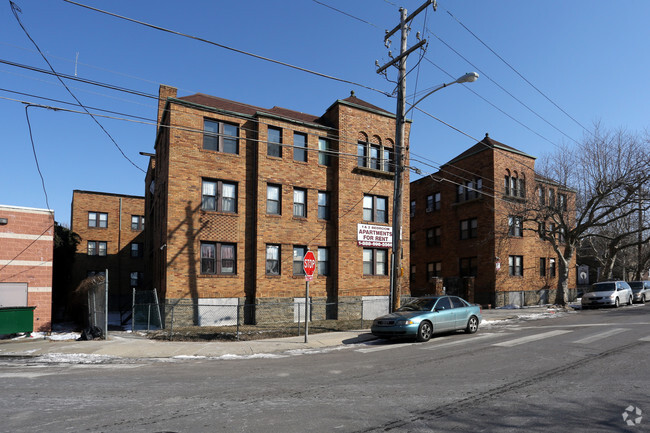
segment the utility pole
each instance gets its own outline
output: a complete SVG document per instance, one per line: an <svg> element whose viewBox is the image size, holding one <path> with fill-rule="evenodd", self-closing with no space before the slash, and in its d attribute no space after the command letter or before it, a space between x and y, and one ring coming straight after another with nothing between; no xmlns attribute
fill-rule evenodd
<svg viewBox="0 0 650 433"><path fill-rule="evenodd" d="M390 287L390 300L391 312L400 307L402 264L402 222L403 200L403 178L405 151L404 141L405 123L405 98L406 84L405 80L406 72L406 59L410 53L424 45L426 40L421 41L410 49L407 49L408 23L429 5L433 4L434 10L436 9L436 0L428 0L408 17L406 9L400 7L400 24L391 31L387 31L384 39L386 43L392 35L401 29L400 53L397 57L378 69L376 73L381 73L389 67L397 63L398 75L395 144L395 164L392 223L392 253Z"/></svg>

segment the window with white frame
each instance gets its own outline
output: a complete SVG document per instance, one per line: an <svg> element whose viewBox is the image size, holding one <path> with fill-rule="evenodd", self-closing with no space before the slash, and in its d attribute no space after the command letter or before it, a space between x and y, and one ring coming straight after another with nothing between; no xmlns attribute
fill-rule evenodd
<svg viewBox="0 0 650 433"><path fill-rule="evenodd" d="M307 218L307 190L300 188L294 188L293 212L293 216L296 217Z"/></svg>
<svg viewBox="0 0 650 433"><path fill-rule="evenodd" d="M108 213L98 212L94 212L90 211L92 212L88 212L88 227L97 228L107 228L108 220Z"/></svg>
<svg viewBox="0 0 650 433"><path fill-rule="evenodd" d="M319 145L318 164L325 166L331 166L330 142L326 139L321 137L319 139Z"/></svg>
<svg viewBox="0 0 650 433"><path fill-rule="evenodd" d="M281 215L281 186L273 184L267 184L267 199L266 210L267 214L276 215Z"/></svg>
<svg viewBox="0 0 650 433"><path fill-rule="evenodd" d="M92 256L107 256L107 241L88 241L87 246L87 255Z"/></svg>
<svg viewBox="0 0 650 433"><path fill-rule="evenodd" d="M509 236L514 237L523 237L522 217L518 216L514 216L512 215L508 217L509 232Z"/></svg>
<svg viewBox="0 0 650 433"><path fill-rule="evenodd" d="M304 264L304 258L306 254L307 250L307 246L302 246L294 245L293 250L293 275L305 275Z"/></svg>
<svg viewBox="0 0 650 433"><path fill-rule="evenodd" d="M134 230L140 231L144 230L144 226L145 218L144 216L136 215L132 215L131 218L131 229Z"/></svg>
<svg viewBox="0 0 650 433"><path fill-rule="evenodd" d="M523 256L519 255L510 255L509 258L509 276L523 276L523 270L524 272L523 263Z"/></svg>
<svg viewBox="0 0 650 433"><path fill-rule="evenodd" d="M266 275L280 275L280 253L281 249L280 245L272 244L266 244Z"/></svg>
<svg viewBox="0 0 650 433"><path fill-rule="evenodd" d="M366 194L363 199L363 221L387 223L388 219L387 212L387 197L384 197Z"/></svg>
<svg viewBox="0 0 650 433"><path fill-rule="evenodd" d="M318 275L326 276L330 274L330 269L329 248L325 247L318 247Z"/></svg>
<svg viewBox="0 0 650 433"><path fill-rule="evenodd" d="M318 219L329 220L330 218L330 196L329 192L323 191L318 191Z"/></svg>
<svg viewBox="0 0 650 433"><path fill-rule="evenodd" d="M370 248L363 248L363 275L388 275L388 253L386 249Z"/></svg>

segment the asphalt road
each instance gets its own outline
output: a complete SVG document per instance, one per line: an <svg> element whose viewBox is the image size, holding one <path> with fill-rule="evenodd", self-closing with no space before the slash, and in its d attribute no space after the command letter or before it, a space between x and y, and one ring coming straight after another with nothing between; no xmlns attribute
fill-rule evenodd
<svg viewBox="0 0 650 433"><path fill-rule="evenodd" d="M569 431L573 432L650 431L650 382L647 365L650 359L650 305L578 312L558 318L482 327L475 335L458 334L437 336L425 344L406 341L378 341L310 354L243 360L135 360L96 364L49 364L27 359L3 359L0 365L0 432L238 432L425 432L470 431L474 432Z"/></svg>

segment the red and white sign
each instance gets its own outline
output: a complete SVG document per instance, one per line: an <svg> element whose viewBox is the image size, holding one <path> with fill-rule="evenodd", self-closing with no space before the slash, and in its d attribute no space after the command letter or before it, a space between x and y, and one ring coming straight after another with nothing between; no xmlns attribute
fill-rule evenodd
<svg viewBox="0 0 650 433"><path fill-rule="evenodd" d="M392 245L392 227L388 226L383 226L363 224L358 224L358 233L357 242L359 246L390 248Z"/></svg>
<svg viewBox="0 0 650 433"><path fill-rule="evenodd" d="M307 251L304 257L303 262L303 266L305 273L305 277L306 281L312 281L314 272L315 271L316 263L315 257L312 251Z"/></svg>

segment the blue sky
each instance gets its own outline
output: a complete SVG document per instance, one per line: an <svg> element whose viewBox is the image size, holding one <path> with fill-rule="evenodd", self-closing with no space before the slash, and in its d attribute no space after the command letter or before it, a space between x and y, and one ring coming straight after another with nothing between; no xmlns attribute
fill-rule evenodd
<svg viewBox="0 0 650 433"><path fill-rule="evenodd" d="M490 133L490 137L540 158L563 144L574 145L597 120L608 128L624 128L633 132L644 132L650 118L650 88L647 84L650 3L646 0L615 2L597 0L497 1L439 0L436 13L431 7L413 22L408 45L415 44L418 30L429 43L421 62L417 53L408 58L407 95L448 82L471 70L482 75L475 83L448 87L425 99L418 107L463 132L457 131L424 114L413 110L411 140L412 164L428 174ZM159 83L176 86L181 96L200 92L267 108L278 106L317 115L322 114L335 100L347 98L353 89L357 97L394 112L396 100L366 88L323 78L125 21L60 0L17 0L21 22L58 72L157 96ZM74 102L62 85L53 77L0 62L0 111L3 121L0 130L0 204L54 209L56 221L69 225L72 190L77 189L144 196L144 172L148 160L138 152L153 152L156 110L155 100L88 84L65 81L84 106L117 112L111 116L125 118L124 114L150 119L139 123L117 119L97 118L117 144L87 115L30 107L28 111L37 160L32 149L24 104L16 100L78 110L80 108L40 98ZM214 1L180 1L81 0L80 3L360 84L384 92L392 92L395 85L376 73L375 60L383 65L389 58L383 43L384 31L398 25L400 5L412 13L424 0ZM18 24L7 0L0 8L0 60L47 70L47 65ZM392 52L398 52L399 39L393 36ZM388 78L395 81L396 71L390 68ZM43 176L47 200L35 160Z"/></svg>

